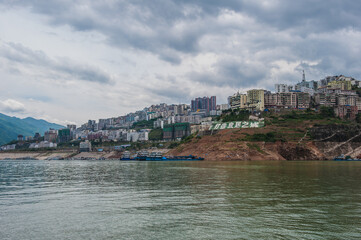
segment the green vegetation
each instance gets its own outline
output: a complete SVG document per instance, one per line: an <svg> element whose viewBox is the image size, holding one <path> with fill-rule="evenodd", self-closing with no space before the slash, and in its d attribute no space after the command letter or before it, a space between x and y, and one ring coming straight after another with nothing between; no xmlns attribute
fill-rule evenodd
<svg viewBox="0 0 361 240"><path fill-rule="evenodd" d="M329 118L335 117L335 113L333 108L332 107L328 107L322 106L320 109L320 116L326 118L331 117Z"/></svg>
<svg viewBox="0 0 361 240"><path fill-rule="evenodd" d="M163 140L163 129L157 128L159 129L154 129L150 131L149 136L149 140L156 141Z"/></svg>
<svg viewBox="0 0 361 240"><path fill-rule="evenodd" d="M358 113L356 116L356 121L357 123L361 123L361 113Z"/></svg>
<svg viewBox="0 0 361 240"><path fill-rule="evenodd" d="M313 137L309 131L313 126L320 125L350 126L354 124L354 121L343 120L335 116L334 111L332 107L321 107L318 111L309 109L303 111L291 110L281 110L281 112L269 112L261 113L265 120L266 129L256 129L249 131L240 130L241 135L243 136L236 138L238 141L261 142L275 142L279 141L284 142L290 141L293 142L308 141L313 139ZM356 121L361 122L361 114L359 114Z"/></svg>
<svg viewBox="0 0 361 240"><path fill-rule="evenodd" d="M321 106L318 112L310 109L303 111L296 110L288 111L283 111L282 113L268 112L263 112L260 117L265 118L265 125L274 124L280 124L290 122L302 122L306 120L329 120L333 122L338 122L336 121L342 122L339 118L335 117L334 109L331 107ZM250 115L249 111L245 110L235 109L237 110L231 110L223 111L222 115L217 117L216 120L224 122L237 121L244 121L248 120Z"/></svg>
<svg viewBox="0 0 361 240"><path fill-rule="evenodd" d="M180 142L181 144L190 142L190 140L191 142L193 138L197 136L196 135L195 133L193 134L192 134L186 137L183 137L181 141Z"/></svg>
<svg viewBox="0 0 361 240"><path fill-rule="evenodd" d="M16 139L18 135L29 136L34 136L35 133L38 132L42 135L50 128L58 129L63 128L63 126L47 122L44 120L39 120L32 118L28 118L22 119L5 115L0 113L0 145L6 144L6 143Z"/></svg>
<svg viewBox="0 0 361 240"><path fill-rule="evenodd" d="M244 121L249 119L250 113L248 110L244 110L237 109L233 110L229 110L223 111L222 115L217 117L216 120L219 121L225 122L238 121Z"/></svg>
<svg viewBox="0 0 361 240"><path fill-rule="evenodd" d="M315 120L329 118L335 118L335 114L333 109L332 107L328 107L322 106L319 111L320 112L310 111L312 110L308 109L305 111L297 111L293 110L290 112L282 114L277 115L279 116L271 115L270 118L274 119L297 120L295 119L302 120Z"/></svg>
<svg viewBox="0 0 361 240"><path fill-rule="evenodd" d="M361 97L361 88L358 87L354 85L353 87L352 85L352 90L355 90L359 97Z"/></svg>
<svg viewBox="0 0 361 240"><path fill-rule="evenodd" d="M253 144L247 143L247 145L250 149L254 149L258 151L258 152L262 154L266 154L267 153L262 150L261 149L257 144Z"/></svg>
<svg viewBox="0 0 361 240"><path fill-rule="evenodd" d="M182 144L188 143L192 141L195 137L197 142L201 137L196 135L198 134L197 133L193 133L195 134L192 134L186 137L183 137L181 141L179 142L171 142L168 146L169 149L177 148L178 147Z"/></svg>
<svg viewBox="0 0 361 240"><path fill-rule="evenodd" d="M137 129L137 130L140 129L153 129L154 125L154 122L158 119L152 119L150 120L145 120L133 123L132 128Z"/></svg>
<svg viewBox="0 0 361 240"><path fill-rule="evenodd" d="M13 140L7 143L5 144L9 145L16 144L19 142L17 140Z"/></svg>
<svg viewBox="0 0 361 240"><path fill-rule="evenodd" d="M60 148L78 148L81 141L79 140L75 140L77 141L72 141L63 143L59 143L56 145Z"/></svg>
<svg viewBox="0 0 361 240"><path fill-rule="evenodd" d="M282 134L274 132L270 132L263 134L264 133L259 133L251 135L247 134L242 140L244 141L255 142L272 142L281 141L285 141L285 140L282 135Z"/></svg>
<svg viewBox="0 0 361 240"><path fill-rule="evenodd" d="M314 111L309 109L305 111L295 111L295 110L287 112L279 113L266 113L262 114L262 117L265 117L265 124L274 126L291 128L306 126L304 122L308 122L314 124L318 123L319 124L346 124L344 125L352 124L352 121L343 120L335 116L334 111L332 107L321 107L319 111Z"/></svg>
<svg viewBox="0 0 361 240"><path fill-rule="evenodd" d="M167 147L170 149L177 148L180 144L180 142L173 142Z"/></svg>

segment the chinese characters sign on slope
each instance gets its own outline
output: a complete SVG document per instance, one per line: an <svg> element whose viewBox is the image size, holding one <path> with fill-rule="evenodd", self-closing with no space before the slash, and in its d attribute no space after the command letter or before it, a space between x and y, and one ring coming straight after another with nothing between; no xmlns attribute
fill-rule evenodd
<svg viewBox="0 0 361 240"><path fill-rule="evenodd" d="M219 130L225 129L244 128L258 128L263 127L265 126L264 121L239 121L235 122L217 123L215 123L211 126L209 130Z"/></svg>

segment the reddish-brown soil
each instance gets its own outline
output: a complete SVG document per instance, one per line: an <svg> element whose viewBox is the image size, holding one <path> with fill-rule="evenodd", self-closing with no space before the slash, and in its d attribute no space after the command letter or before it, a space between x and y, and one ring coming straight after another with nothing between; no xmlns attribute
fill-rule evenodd
<svg viewBox="0 0 361 240"><path fill-rule="evenodd" d="M182 144L168 153L170 155L195 155L199 157L203 157L207 160L211 161L228 160L326 160L326 157L311 141L303 142L296 141L292 142L249 142L242 140L244 134L266 133L270 131L270 129L265 128L263 129L233 129L220 131L214 135L206 136L199 138L195 137L190 142Z"/></svg>

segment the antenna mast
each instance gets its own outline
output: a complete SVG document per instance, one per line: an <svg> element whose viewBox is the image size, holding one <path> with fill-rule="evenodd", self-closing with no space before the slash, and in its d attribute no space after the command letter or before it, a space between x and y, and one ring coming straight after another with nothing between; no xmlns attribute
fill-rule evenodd
<svg viewBox="0 0 361 240"><path fill-rule="evenodd" d="M305 77L305 73L303 69L302 83L303 82L307 81L306 80Z"/></svg>

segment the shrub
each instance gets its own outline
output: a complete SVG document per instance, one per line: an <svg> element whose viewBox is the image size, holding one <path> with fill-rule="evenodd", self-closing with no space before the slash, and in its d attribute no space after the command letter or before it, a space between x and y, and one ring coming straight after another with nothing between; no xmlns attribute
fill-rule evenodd
<svg viewBox="0 0 361 240"><path fill-rule="evenodd" d="M150 131L149 136L149 140L162 140L163 138L163 130L161 129L154 129Z"/></svg>
<svg viewBox="0 0 361 240"><path fill-rule="evenodd" d="M167 147L170 149L172 149L177 147L181 144L178 142L173 142Z"/></svg>
<svg viewBox="0 0 361 240"><path fill-rule="evenodd" d="M320 109L320 115L325 118L327 118L331 117L331 118L335 117L334 109L331 107L322 106Z"/></svg>
<svg viewBox="0 0 361 240"><path fill-rule="evenodd" d="M265 134L261 134L245 135L247 136L243 139L246 141L261 142L269 142L284 141L283 137L278 135L276 132L269 132Z"/></svg>
<svg viewBox="0 0 361 240"><path fill-rule="evenodd" d="M356 116L356 121L357 123L361 123L361 113L358 113Z"/></svg>

